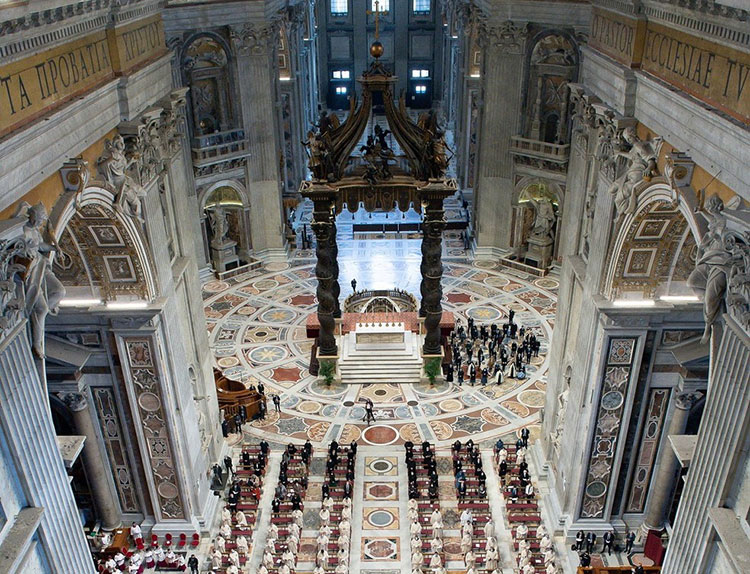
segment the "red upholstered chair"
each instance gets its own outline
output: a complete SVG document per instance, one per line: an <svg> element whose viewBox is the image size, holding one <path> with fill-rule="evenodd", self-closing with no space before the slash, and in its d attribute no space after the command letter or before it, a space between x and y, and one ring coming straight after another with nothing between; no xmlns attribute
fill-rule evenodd
<svg viewBox="0 0 750 574"><path fill-rule="evenodd" d="M179 537L178 548L182 548L186 545L187 541L187 537L185 533L180 533Z"/></svg>
<svg viewBox="0 0 750 574"><path fill-rule="evenodd" d="M170 547L172 544L172 535L169 533L168 532L165 536L165 545L166 547Z"/></svg>
<svg viewBox="0 0 750 574"><path fill-rule="evenodd" d="M196 548L199 544L200 540L200 536L197 532L192 535L191 546Z"/></svg>
<svg viewBox="0 0 750 574"><path fill-rule="evenodd" d="M155 548L157 545L158 547L158 537L156 534L152 534L151 537L151 544L152 548Z"/></svg>

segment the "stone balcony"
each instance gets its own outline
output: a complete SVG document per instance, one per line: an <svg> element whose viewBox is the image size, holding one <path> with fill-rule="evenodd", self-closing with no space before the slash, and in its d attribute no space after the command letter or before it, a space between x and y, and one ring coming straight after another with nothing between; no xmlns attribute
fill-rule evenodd
<svg viewBox="0 0 750 574"><path fill-rule="evenodd" d="M569 158L570 144L556 144L524 138L519 136L512 136L511 143L510 153L516 156L521 156L562 164L566 164Z"/></svg>
<svg viewBox="0 0 750 574"><path fill-rule="evenodd" d="M193 137L191 146L193 166L197 169L205 169L213 165L225 162L231 162L249 156L248 141L243 130L239 129L213 133L208 135Z"/></svg>

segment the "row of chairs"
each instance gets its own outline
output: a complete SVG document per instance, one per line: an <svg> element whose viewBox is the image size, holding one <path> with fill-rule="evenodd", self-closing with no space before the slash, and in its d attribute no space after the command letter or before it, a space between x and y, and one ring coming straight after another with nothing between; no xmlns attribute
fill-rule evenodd
<svg viewBox="0 0 750 574"><path fill-rule="evenodd" d="M189 541L187 535L184 533L180 533L176 543L172 534L167 532L164 537L164 544L167 548L174 544L176 548L182 549L188 546L194 548L198 546L200 542L200 533L193 533ZM151 534L151 547L154 548L159 545L159 537L155 534ZM138 550L143 550L145 547L145 543L143 539L137 539L136 544Z"/></svg>

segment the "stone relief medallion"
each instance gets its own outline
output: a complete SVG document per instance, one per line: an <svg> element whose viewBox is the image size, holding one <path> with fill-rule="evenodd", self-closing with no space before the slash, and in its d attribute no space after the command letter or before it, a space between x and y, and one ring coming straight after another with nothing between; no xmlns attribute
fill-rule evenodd
<svg viewBox="0 0 750 574"><path fill-rule="evenodd" d="M143 392L138 398L138 402L142 409L146 411L153 412L158 411L161 406L161 402L158 396L150 392Z"/></svg>
<svg viewBox="0 0 750 574"><path fill-rule="evenodd" d="M453 430L451 426L443 421L435 420L430 420L430 426L435 434L436 437L440 440L446 440L450 438L453 434Z"/></svg>

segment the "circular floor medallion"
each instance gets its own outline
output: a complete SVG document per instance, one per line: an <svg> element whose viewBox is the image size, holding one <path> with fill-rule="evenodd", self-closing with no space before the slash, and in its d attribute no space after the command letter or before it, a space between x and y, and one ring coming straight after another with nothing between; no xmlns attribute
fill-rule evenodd
<svg viewBox="0 0 750 574"><path fill-rule="evenodd" d="M454 399L446 399L439 403L440 408L445 412L456 412L463 409L464 405L458 400Z"/></svg>
<svg viewBox="0 0 750 574"><path fill-rule="evenodd" d="M218 365L223 368L227 368L237 366L239 363L239 359L234 356L229 357L225 357L218 360Z"/></svg>
<svg viewBox="0 0 750 574"><path fill-rule="evenodd" d="M383 396L387 395L387 391L383 389L378 389L374 391L374 394L377 396Z"/></svg>
<svg viewBox="0 0 750 574"><path fill-rule="evenodd" d="M392 524L395 519L391 513L384 510L376 510L368 515L368 522L377 528L384 528Z"/></svg>
<svg viewBox="0 0 750 574"><path fill-rule="evenodd" d="M354 404L354 402L350 400L346 400L348 401L344 401L343 404L344 407L352 407Z"/></svg>
<svg viewBox="0 0 750 574"><path fill-rule="evenodd" d="M363 433L362 438L368 443L372 445L389 445L394 443L398 439L399 435L396 429L388 425L376 425L366 429Z"/></svg>
<svg viewBox="0 0 750 574"><path fill-rule="evenodd" d="M390 471L393 467L393 463L386 459L377 459L369 463L369 467L375 472L379 474L384 474Z"/></svg>
<svg viewBox="0 0 750 574"><path fill-rule="evenodd" d="M409 400L407 403L408 406L416 406L420 403L418 401L414 400Z"/></svg>

